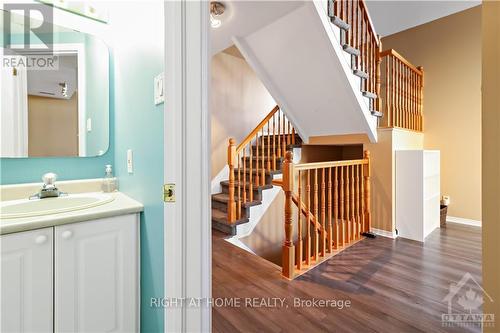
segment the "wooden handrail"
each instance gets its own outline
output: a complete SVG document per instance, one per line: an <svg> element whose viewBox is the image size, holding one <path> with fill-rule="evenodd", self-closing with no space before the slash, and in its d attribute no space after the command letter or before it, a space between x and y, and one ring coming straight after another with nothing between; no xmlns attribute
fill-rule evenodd
<svg viewBox="0 0 500 333"><path fill-rule="evenodd" d="M296 144L296 136L295 129L284 113L280 110L279 106L275 106L269 113L251 132L237 147L234 138L229 138L227 162L229 169L229 179L227 209L228 212L227 217L228 222L233 223L245 217L245 205L252 203L254 200L254 189L270 183L269 174L281 169L281 163L285 155L287 149L292 145Z"/></svg>
<svg viewBox="0 0 500 333"><path fill-rule="evenodd" d="M401 61L408 67L416 73L420 75L423 75L423 72L418 68L412 64L405 58L403 56L393 49L388 49L381 52L380 55L381 58L388 56L386 55L391 55L397 58Z"/></svg>
<svg viewBox="0 0 500 333"><path fill-rule="evenodd" d="M327 168L332 167L345 166L349 166L361 164L367 164L369 160L365 159L360 159L358 160L348 160L334 161L320 162L306 163L298 164L294 164L294 170L298 171L299 170L307 170Z"/></svg>
<svg viewBox="0 0 500 333"><path fill-rule="evenodd" d="M236 153L240 152L243 148L247 146L264 127L278 110L280 110L279 106L277 104L269 113L254 129L236 148Z"/></svg>
<svg viewBox="0 0 500 333"><path fill-rule="evenodd" d="M273 181L273 184L281 185L285 194L284 220L285 238L283 245L283 259L282 270L283 276L291 279L301 272L303 266L310 267L329 255L346 247L361 239L361 234L370 230L371 226L370 155L369 151L365 151L362 159L354 160L311 163L293 164L291 152L287 152L283 167L283 181ZM297 208L297 220L292 219L294 203ZM295 222L297 226L297 234L293 233Z"/></svg>

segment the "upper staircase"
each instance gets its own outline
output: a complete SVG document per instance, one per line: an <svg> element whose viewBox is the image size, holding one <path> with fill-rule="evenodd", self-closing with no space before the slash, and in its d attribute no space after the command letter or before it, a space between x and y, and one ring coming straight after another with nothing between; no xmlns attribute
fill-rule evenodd
<svg viewBox="0 0 500 333"><path fill-rule="evenodd" d="M339 2L328 1L304 2L298 7L268 24L245 34L233 36L234 43L272 96L285 112L305 142L312 136L316 136L365 133L374 143L377 138L377 119L381 114L377 104L378 89L376 77L377 73L378 56L381 45L372 24L363 1L348 0ZM266 2L254 2L255 6L265 8Z"/></svg>

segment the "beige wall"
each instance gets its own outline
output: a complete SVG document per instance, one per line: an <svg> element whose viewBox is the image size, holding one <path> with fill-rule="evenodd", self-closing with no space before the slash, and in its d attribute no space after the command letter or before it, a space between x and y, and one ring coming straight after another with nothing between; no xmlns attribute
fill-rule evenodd
<svg viewBox="0 0 500 333"><path fill-rule="evenodd" d="M441 184L442 194L450 195L452 200L447 214L452 216L477 220L481 220L481 96L481 7L475 7L468 10L386 37L382 39L383 49L393 48L417 66L423 66L425 78L424 97L424 119L425 133L424 144L426 149L437 149L441 151Z"/></svg>
<svg viewBox="0 0 500 333"><path fill-rule="evenodd" d="M28 156L33 157L64 156L78 156L78 100L77 93L74 93L71 99L68 100L28 95Z"/></svg>
<svg viewBox="0 0 500 333"><path fill-rule="evenodd" d="M266 89L246 62L233 46L227 52L221 52L212 57L211 68L211 88L210 92L211 104L211 141L212 153L211 157L212 179L220 172L227 163L227 145L229 137L234 137L237 143L241 142L273 108L276 104Z"/></svg>
<svg viewBox="0 0 500 333"><path fill-rule="evenodd" d="M378 229L392 232L396 229L395 219L395 150L402 150L423 149L424 136L417 132L395 129L378 129L378 143L365 145L365 149L369 150L371 155L371 196L372 218L372 227Z"/></svg>
<svg viewBox="0 0 500 333"><path fill-rule="evenodd" d="M494 299L493 303L485 301L484 308L484 313L494 313L496 321L495 327L485 328L485 332L498 332L500 325L500 244L498 239L500 234L500 134L500 67L499 63L500 55L500 2L485 1L483 5L482 26L482 108L482 123L483 127L482 138L482 165L483 223L482 233L483 259L483 285L485 290ZM486 295L483 299L487 300Z"/></svg>

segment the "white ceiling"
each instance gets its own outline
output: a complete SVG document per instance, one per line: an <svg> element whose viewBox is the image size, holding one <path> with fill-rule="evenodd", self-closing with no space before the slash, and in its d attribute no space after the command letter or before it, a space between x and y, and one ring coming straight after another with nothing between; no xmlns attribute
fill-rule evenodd
<svg viewBox="0 0 500 333"><path fill-rule="evenodd" d="M262 28L284 16L305 3L301 1L288 1L284 0L272 1L264 1L260 0L254 1L245 1L238 0L234 1L222 1L226 7L224 14L220 17L222 24L219 28L211 29L211 53L215 54L225 49L233 44L232 38L235 36L242 37Z"/></svg>
<svg viewBox="0 0 500 333"><path fill-rule="evenodd" d="M407 0L389 1L367 0L368 9L377 33L382 36L386 36L417 26L470 8L481 4L481 0L441 1L442 0L434 1L417 1Z"/></svg>

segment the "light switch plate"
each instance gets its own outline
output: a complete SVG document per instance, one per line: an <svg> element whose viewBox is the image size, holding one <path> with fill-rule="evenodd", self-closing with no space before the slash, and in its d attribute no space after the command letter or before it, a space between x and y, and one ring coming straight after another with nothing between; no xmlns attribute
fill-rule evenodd
<svg viewBox="0 0 500 333"><path fill-rule="evenodd" d="M154 98L155 106L164 102L164 73L161 73L154 78Z"/></svg>
<svg viewBox="0 0 500 333"><path fill-rule="evenodd" d="M133 173L133 153L131 149L128 149L127 152L127 171L129 174Z"/></svg>
<svg viewBox="0 0 500 333"><path fill-rule="evenodd" d="M92 130L92 120L91 118L87 118L86 124L86 128L87 132L91 132Z"/></svg>

